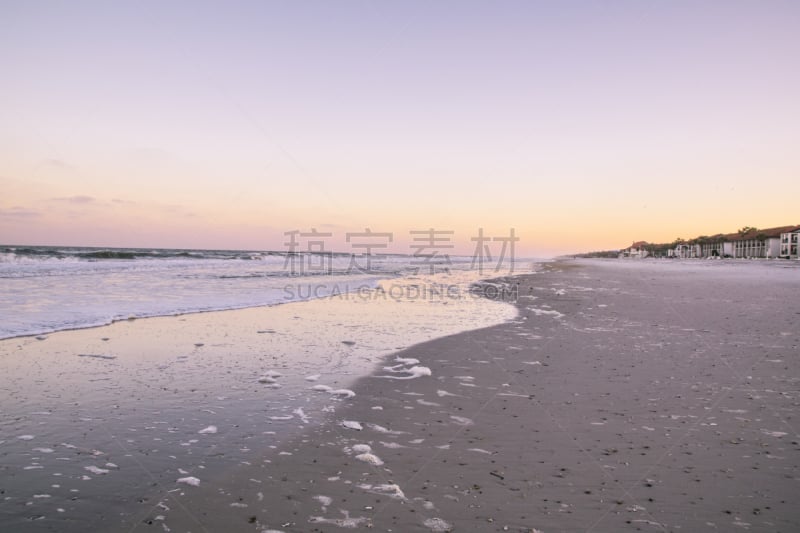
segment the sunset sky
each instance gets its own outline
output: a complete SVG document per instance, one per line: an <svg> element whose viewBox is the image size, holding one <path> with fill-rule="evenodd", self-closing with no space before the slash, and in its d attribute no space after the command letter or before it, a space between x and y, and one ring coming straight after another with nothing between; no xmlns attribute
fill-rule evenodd
<svg viewBox="0 0 800 533"><path fill-rule="evenodd" d="M316 228L342 238L347 231L393 232L395 251L408 252L409 230L452 230L456 252L470 253L478 227L495 237L516 229L520 253L534 256L623 247L635 240L662 241L735 230L743 226L770 227L800 222L800 2L465 2L404 2L332 1L306 2L0 2L0 244L282 249L286 231Z"/></svg>

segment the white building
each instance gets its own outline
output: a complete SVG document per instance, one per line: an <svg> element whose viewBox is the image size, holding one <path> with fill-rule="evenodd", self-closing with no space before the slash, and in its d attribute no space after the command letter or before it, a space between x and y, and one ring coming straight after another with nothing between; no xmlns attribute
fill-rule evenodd
<svg viewBox="0 0 800 533"><path fill-rule="evenodd" d="M639 241L633 243L630 247L621 251L619 255L620 258L643 258L648 257L649 253L645 248L648 244L644 241Z"/></svg>
<svg viewBox="0 0 800 533"><path fill-rule="evenodd" d="M684 258L694 258L698 257L699 249L699 245L685 244L678 244L674 250L672 254L673 257Z"/></svg>
<svg viewBox="0 0 800 533"><path fill-rule="evenodd" d="M700 245L701 249L700 254L701 257L720 257L724 255L723 246L724 242L716 242L712 243L705 243Z"/></svg>
<svg viewBox="0 0 800 533"><path fill-rule="evenodd" d="M706 258L715 257L757 259L766 259L783 258L800 259L800 226L785 226L765 229L746 227L733 234L719 234L709 237L703 236L688 242L678 241L674 248L665 249L668 257L685 258ZM670 245L651 245L644 241L639 241L619 252L619 257L632 258L646 258L655 250L658 254Z"/></svg>
<svg viewBox="0 0 800 533"><path fill-rule="evenodd" d="M781 258L800 259L800 228L796 228L796 229L782 233L780 237L780 250L779 254Z"/></svg>
<svg viewBox="0 0 800 533"><path fill-rule="evenodd" d="M787 231L797 230L797 228L790 226L760 230L753 228L743 233L732 234L728 236L731 245L729 254L735 258L776 258L782 256L782 240ZM789 242L789 250L792 246Z"/></svg>
<svg viewBox="0 0 800 533"><path fill-rule="evenodd" d="M780 239L777 237L763 237L765 238L746 239L733 241L733 251L731 255L735 258L773 258L778 257L780 250Z"/></svg>

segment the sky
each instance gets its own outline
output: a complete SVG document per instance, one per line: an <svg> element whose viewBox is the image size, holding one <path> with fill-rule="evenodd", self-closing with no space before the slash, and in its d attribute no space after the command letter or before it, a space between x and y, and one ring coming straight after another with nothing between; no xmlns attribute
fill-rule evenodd
<svg viewBox="0 0 800 533"><path fill-rule="evenodd" d="M624 247L637 240L659 242L736 230L745 225L763 228L800 223L800 2L503 1L379 2L364 1L150 2L0 2L0 244L249 249L285 249L286 231L329 232L328 248L347 252L346 232L391 232L391 252L412 253L412 231L446 231L453 253L471 253L480 228L488 237L518 236L517 253L536 257Z"/></svg>

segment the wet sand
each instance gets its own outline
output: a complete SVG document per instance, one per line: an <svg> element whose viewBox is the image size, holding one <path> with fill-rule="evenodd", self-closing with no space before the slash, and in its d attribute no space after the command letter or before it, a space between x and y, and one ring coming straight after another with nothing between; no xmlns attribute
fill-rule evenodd
<svg viewBox="0 0 800 533"><path fill-rule="evenodd" d="M285 441L328 419L339 408L357 400L349 388L360 376L369 375L383 357L420 341L501 322L517 316L512 305L488 302L467 292L475 273L454 272L450 275L409 277L385 281L383 289L277 306L124 321L107 326L0 341L0 531L28 532L131 531L154 526L164 531L183 505L172 495L196 478L220 491L231 488L228 471L269 460L264 456ZM420 294L420 290L447 285L447 295Z"/></svg>
<svg viewBox="0 0 800 533"><path fill-rule="evenodd" d="M572 261L555 264L543 272L506 280L519 284L518 320L417 345L392 356L385 365L402 365L358 381L353 387L358 399L331 415L329 423L315 427L253 465L239 465L227 474L230 491L217 489L213 481L173 493L181 508L169 515L171 531L343 531L347 528L402 532L457 531L796 531L800 529L800 452L797 415L800 404L800 268L782 263ZM413 358L432 373L408 380L388 379L415 365Z"/></svg>

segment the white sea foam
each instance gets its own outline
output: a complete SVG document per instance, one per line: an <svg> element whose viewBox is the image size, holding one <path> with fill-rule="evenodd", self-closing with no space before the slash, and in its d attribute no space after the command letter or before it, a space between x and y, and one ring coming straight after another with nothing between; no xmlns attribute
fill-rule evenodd
<svg viewBox="0 0 800 533"><path fill-rule="evenodd" d="M357 485L357 487L370 493L387 496L393 499L403 500L407 499L400 487L396 484L379 484L375 485L363 483Z"/></svg>
<svg viewBox="0 0 800 533"><path fill-rule="evenodd" d="M427 401L423 399L419 399L418 398L417 403L424 406L438 407L442 405L441 404L434 402Z"/></svg>
<svg viewBox="0 0 800 533"><path fill-rule="evenodd" d="M396 435L404 434L407 432L402 431L390 430L378 424L368 423L367 426L371 429L375 431L380 433Z"/></svg>
<svg viewBox="0 0 800 533"><path fill-rule="evenodd" d="M321 376L320 374L314 374L305 377L305 380L313 382L313 381L317 381Z"/></svg>
<svg viewBox="0 0 800 533"><path fill-rule="evenodd" d="M431 376L432 374L430 368L422 366L414 366L408 369L398 370L395 372L410 374L406 376L375 376L379 378L402 380L419 378L425 376Z"/></svg>
<svg viewBox="0 0 800 533"><path fill-rule="evenodd" d="M211 425L205 428L198 431L199 434L216 434L218 430L217 426Z"/></svg>
<svg viewBox="0 0 800 533"><path fill-rule="evenodd" d="M369 445L365 444L357 444L353 446L352 447L352 451L356 453L367 453L371 452L371 448Z"/></svg>
<svg viewBox="0 0 800 533"><path fill-rule="evenodd" d="M451 415L450 418L453 422L459 425L464 426L471 425L474 423L471 419L464 417L453 415Z"/></svg>
<svg viewBox="0 0 800 533"><path fill-rule="evenodd" d="M342 528L354 529L362 526L367 527L371 527L371 520L366 517L360 517L354 518L349 516L345 511L341 511L345 514L345 518L336 519L332 519L316 516L309 517L309 522L314 523L330 524Z"/></svg>
<svg viewBox="0 0 800 533"><path fill-rule="evenodd" d="M564 316L563 314L555 310L531 307L526 308L537 316L552 316L555 318L560 318Z"/></svg>
<svg viewBox="0 0 800 533"><path fill-rule="evenodd" d="M428 528L432 531L438 533L450 532L454 528L451 524L440 518L429 518L424 521L423 525Z"/></svg>
<svg viewBox="0 0 800 533"><path fill-rule="evenodd" d="M175 482L180 483L187 484L193 486L199 486L201 480L197 478L192 476L187 476L189 477L178 478Z"/></svg>
<svg viewBox="0 0 800 533"><path fill-rule="evenodd" d="M319 385L315 385L310 389L312 390L320 392L329 392L334 389L329 386L321 384L317 384Z"/></svg>
<svg viewBox="0 0 800 533"><path fill-rule="evenodd" d="M363 428L362 424L356 421L344 420L342 422L341 420L341 425L346 428L360 431L364 429Z"/></svg>
<svg viewBox="0 0 800 533"><path fill-rule="evenodd" d="M484 449L478 448L469 448L468 451L485 454L491 455L493 453Z"/></svg>
<svg viewBox="0 0 800 533"><path fill-rule="evenodd" d="M335 390L331 390L328 392L332 395L348 398L353 398L356 394L352 390L346 389L337 389Z"/></svg>
<svg viewBox="0 0 800 533"><path fill-rule="evenodd" d="M322 507L324 512L328 506L330 506L332 502L332 498L328 496L322 495L317 495L312 498L320 503Z"/></svg>
<svg viewBox="0 0 800 533"><path fill-rule="evenodd" d="M309 422L309 418L305 413L301 407L299 407L292 412L299 417L303 423L307 423Z"/></svg>
<svg viewBox="0 0 800 533"><path fill-rule="evenodd" d="M106 474L110 472L108 471L110 470L97 467L98 466L90 465L92 466L88 466L84 467L84 469L94 474L99 475Z"/></svg>
<svg viewBox="0 0 800 533"><path fill-rule="evenodd" d="M374 466L380 466L385 463L377 456L371 453L363 453L356 456L356 459L365 462Z"/></svg>

